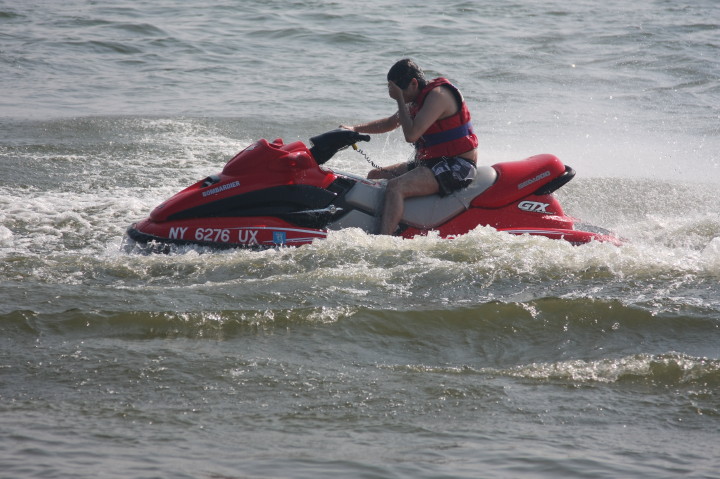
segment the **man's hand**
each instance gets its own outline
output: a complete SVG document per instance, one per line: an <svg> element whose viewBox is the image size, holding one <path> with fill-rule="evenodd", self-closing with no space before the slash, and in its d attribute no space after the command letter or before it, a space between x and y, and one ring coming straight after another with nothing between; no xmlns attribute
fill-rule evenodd
<svg viewBox="0 0 720 479"><path fill-rule="evenodd" d="M404 91L392 81L388 81L388 90L389 96L393 99L397 101L400 97L401 99Z"/></svg>

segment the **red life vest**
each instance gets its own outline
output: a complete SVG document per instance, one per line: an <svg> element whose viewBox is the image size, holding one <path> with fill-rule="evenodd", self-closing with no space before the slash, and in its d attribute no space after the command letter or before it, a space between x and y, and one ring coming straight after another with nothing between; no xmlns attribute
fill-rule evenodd
<svg viewBox="0 0 720 479"><path fill-rule="evenodd" d="M414 118L421 108L427 96L433 88L440 86L448 86L461 106L459 111L451 116L438 120L431 125L415 143L416 153L416 159L421 160L425 159L456 156L474 149L478 146L478 139L473 130L470 113L459 90L448 80L444 78L436 78L420 91L410 111L410 115Z"/></svg>

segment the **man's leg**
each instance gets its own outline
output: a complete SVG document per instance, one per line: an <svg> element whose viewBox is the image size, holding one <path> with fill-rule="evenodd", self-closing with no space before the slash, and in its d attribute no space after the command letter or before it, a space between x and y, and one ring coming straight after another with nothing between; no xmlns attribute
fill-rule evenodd
<svg viewBox="0 0 720 479"><path fill-rule="evenodd" d="M368 179L390 179L401 176L408 171L408 162L403 162L386 167L378 168L370 171L367 176Z"/></svg>
<svg viewBox="0 0 720 479"><path fill-rule="evenodd" d="M388 181L384 202L380 232L380 234L385 234L392 235L395 231L402 217L404 209L404 199L412 197L429 195L439 192L439 187L437 181L429 168L421 166L413 169L403 175Z"/></svg>

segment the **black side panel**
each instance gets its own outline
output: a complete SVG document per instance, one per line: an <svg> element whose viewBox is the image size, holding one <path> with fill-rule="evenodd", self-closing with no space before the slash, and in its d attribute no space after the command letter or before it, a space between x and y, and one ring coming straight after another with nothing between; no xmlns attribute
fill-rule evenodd
<svg viewBox="0 0 720 479"><path fill-rule="evenodd" d="M328 222L334 222L356 209L356 207L345 200L346 195L357 183L357 181L348 177L338 176L336 180L327 188L338 196L333 202L333 204L336 208L336 212L332 216L328 218Z"/></svg>
<svg viewBox="0 0 720 479"><path fill-rule="evenodd" d="M313 226L319 224L317 214L310 214L308 218L304 218L303 210L312 210L326 208L336 198L336 194L321 188L305 185L284 185L251 192L222 199L182 211L169 216L168 221L198 218L264 216L273 216L280 217L295 224L306 226Z"/></svg>

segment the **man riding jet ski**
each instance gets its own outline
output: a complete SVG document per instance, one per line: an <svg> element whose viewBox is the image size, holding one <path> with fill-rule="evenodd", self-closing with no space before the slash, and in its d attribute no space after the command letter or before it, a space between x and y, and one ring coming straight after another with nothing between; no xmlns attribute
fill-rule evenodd
<svg viewBox="0 0 720 479"><path fill-rule="evenodd" d="M478 141L472 127L470 114L461 94L447 79L440 78L427 82L420 68L410 59L398 61L388 72L388 93L397 103L398 111L392 116L364 124L332 131L312 138L313 147L309 150L301 141L285 145L281 139L257 141L231 159L220 174L210 176L174 196L153 210L150 217L131 226L128 231L129 237L140 243L262 247L305 244L326 236L329 230L359 228L369 233L395 234L408 238L436 230L441 237L458 236L483 224L514 234L542 235L579 244L594 240L620 242L606 230L589 227L577 228L573 219L566 216L552 192L572 179L575 173L552 155L539 155L523 161L476 167ZM366 179L320 167L339 150L371 138L364 133L383 133L402 127L406 140L415 144L416 153L414 161L372 170Z"/></svg>

